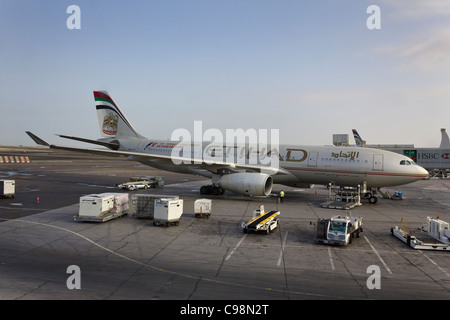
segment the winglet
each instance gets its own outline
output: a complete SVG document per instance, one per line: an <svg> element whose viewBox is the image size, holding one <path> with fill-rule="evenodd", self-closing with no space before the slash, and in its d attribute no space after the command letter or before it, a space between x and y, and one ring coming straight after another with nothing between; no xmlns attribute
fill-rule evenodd
<svg viewBox="0 0 450 320"><path fill-rule="evenodd" d="M28 131L25 132L31 137L29 138L33 139L33 141L39 145L46 146L51 146L48 143L32 133Z"/></svg>

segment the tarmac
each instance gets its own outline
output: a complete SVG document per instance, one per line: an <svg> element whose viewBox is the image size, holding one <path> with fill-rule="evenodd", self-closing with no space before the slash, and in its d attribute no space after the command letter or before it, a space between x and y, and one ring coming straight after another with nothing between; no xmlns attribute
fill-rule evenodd
<svg viewBox="0 0 450 320"><path fill-rule="evenodd" d="M13 179L17 182L15 199L0 199L0 300L58 299L79 300L135 299L156 300L356 300L375 299L404 300L431 299L448 300L450 296L450 252L415 250L391 235L391 228L400 224L402 217L408 219L410 228L421 227L427 216L439 216L442 220L450 221L450 179L425 180L385 190L403 192L403 200L380 199L375 206L366 202L350 211L322 208L320 204L327 200L328 191L323 185L309 189L298 189L275 185L271 197L247 197L228 192L221 196L200 196L199 187L209 182L202 177L160 171L137 163L115 158L107 158L52 151L42 148L0 148L0 155L29 155L32 163L0 164L0 179ZM80 196L93 193L120 192L113 186L134 176L161 175L166 182L163 188L134 192L177 195L184 200L184 211L178 226L154 226L151 220L138 219L131 214L103 223L74 221ZM346 213L364 218L364 232L349 245L344 247L329 246L314 243L316 219ZM280 226L268 235L243 233L241 223L249 220L260 204L267 210L280 210ZM213 211L209 219L194 218L194 201L200 198L212 198ZM277 195L281 188L286 192L286 199L279 204ZM79 272L71 271L74 265ZM80 288L72 288L75 282Z"/></svg>

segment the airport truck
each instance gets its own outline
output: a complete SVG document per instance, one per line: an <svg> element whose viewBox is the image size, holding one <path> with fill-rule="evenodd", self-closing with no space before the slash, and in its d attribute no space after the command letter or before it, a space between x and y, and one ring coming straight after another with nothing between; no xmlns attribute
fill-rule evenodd
<svg viewBox="0 0 450 320"><path fill-rule="evenodd" d="M14 198L15 194L15 180L0 180L0 198Z"/></svg>
<svg viewBox="0 0 450 320"><path fill-rule="evenodd" d="M316 238L313 240L317 243L320 243L334 245L339 245L343 246L347 245L351 243L353 238L358 237L363 230L363 219L360 217L343 216L339 215L338 216L334 216L329 219L318 219L316 226Z"/></svg>
<svg viewBox="0 0 450 320"><path fill-rule="evenodd" d="M449 223L439 219L439 217L434 218L432 217L427 217L426 220L425 225L415 230L409 229L408 222L405 218L402 218L400 227L398 226L391 228L391 234L399 239L414 249L421 250L431 250L450 251L450 230Z"/></svg>
<svg viewBox="0 0 450 320"><path fill-rule="evenodd" d="M254 232L258 232L268 234L272 231L278 226L279 222L279 218L280 212L278 211L273 211L265 212L263 204L259 208L253 212L253 217L250 221L242 223L243 232L246 233L250 231Z"/></svg>
<svg viewBox="0 0 450 320"><path fill-rule="evenodd" d="M164 181L162 177L150 176L152 177L134 177L130 178L130 181L119 184L116 185L116 187L126 190L132 191L142 189L155 188L159 188L163 186L164 186Z"/></svg>

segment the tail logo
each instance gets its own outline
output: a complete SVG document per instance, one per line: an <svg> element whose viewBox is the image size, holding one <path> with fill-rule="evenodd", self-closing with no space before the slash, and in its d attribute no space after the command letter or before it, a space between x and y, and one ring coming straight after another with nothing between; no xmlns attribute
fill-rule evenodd
<svg viewBox="0 0 450 320"><path fill-rule="evenodd" d="M106 116L105 116L103 121L103 125L102 129L104 134L109 135L115 135L117 134L118 124L118 116L111 113Z"/></svg>

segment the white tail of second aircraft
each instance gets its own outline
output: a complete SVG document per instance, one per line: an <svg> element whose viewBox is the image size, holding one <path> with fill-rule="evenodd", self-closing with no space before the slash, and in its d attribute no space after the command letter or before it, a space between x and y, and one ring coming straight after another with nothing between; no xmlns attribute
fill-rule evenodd
<svg viewBox="0 0 450 320"><path fill-rule="evenodd" d="M102 137L113 138L145 138L136 132L132 126L128 121L114 102L110 96L106 91L94 91L94 95L97 112Z"/></svg>
<svg viewBox="0 0 450 320"><path fill-rule="evenodd" d="M366 143L362 139L358 133L355 129L352 129L352 130L356 144L357 147L365 147Z"/></svg>

